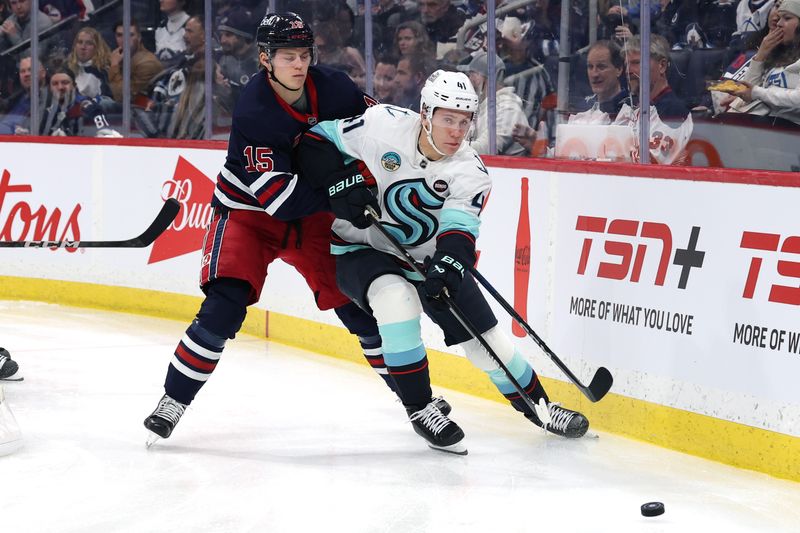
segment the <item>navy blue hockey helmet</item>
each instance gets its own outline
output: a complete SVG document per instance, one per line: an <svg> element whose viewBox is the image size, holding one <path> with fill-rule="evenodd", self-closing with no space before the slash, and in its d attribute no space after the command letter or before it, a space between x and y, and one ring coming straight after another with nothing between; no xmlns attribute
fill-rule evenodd
<svg viewBox="0 0 800 533"><path fill-rule="evenodd" d="M281 48L314 48L314 36L311 29L298 14L290 12L286 13L268 13L262 20L257 31L257 43L259 47L268 50L273 50Z"/></svg>

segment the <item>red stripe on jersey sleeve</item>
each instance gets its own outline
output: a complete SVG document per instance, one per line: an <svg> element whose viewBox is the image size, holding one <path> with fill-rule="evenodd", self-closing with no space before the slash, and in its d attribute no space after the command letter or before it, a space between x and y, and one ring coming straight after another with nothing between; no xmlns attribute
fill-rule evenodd
<svg viewBox="0 0 800 533"><path fill-rule="evenodd" d="M258 200L262 207L266 207L270 203L273 198L278 192L284 188L288 180L285 176L283 176L274 180L272 184L267 187L262 193L258 195Z"/></svg>

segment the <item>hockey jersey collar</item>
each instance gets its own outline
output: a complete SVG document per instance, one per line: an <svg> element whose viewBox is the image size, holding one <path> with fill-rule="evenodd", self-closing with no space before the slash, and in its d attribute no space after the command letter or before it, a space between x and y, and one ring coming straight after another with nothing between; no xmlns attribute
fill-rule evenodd
<svg viewBox="0 0 800 533"><path fill-rule="evenodd" d="M313 126L317 124L319 120L318 100L316 87L311 76L311 71L307 75L304 88L308 97L309 104L311 111L309 114L300 113L290 105L276 93L273 86L269 81L269 74L265 72L264 74L267 78L268 85L273 92L275 99L278 103L288 114L301 123Z"/></svg>

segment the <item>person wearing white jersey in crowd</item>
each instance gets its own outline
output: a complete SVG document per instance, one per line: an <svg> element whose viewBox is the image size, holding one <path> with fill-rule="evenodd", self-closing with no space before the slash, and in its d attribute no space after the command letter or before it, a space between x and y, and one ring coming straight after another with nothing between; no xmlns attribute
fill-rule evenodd
<svg viewBox="0 0 800 533"><path fill-rule="evenodd" d="M796 124L800 124L800 0L783 0L778 7L779 20L776 27L765 36L743 77L739 82L744 88L724 92L728 92L740 98L747 106L736 100L731 106L731 110L786 119ZM756 105L755 101L760 101L764 105Z"/></svg>
<svg viewBox="0 0 800 533"><path fill-rule="evenodd" d="M420 319L423 311L444 331L446 345L460 345L474 364L486 372L499 391L531 421L557 435L576 438L585 435L589 422L583 415L551 403L536 373L500 328L493 313L468 270L476 262L475 241L479 234L480 214L492 186L489 174L476 151L464 142L478 107L478 97L466 74L436 70L421 89L420 113L389 105L377 105L350 119L321 122L305 135L298 152L302 176L328 192L334 215L331 251L337 258L337 281L342 292L376 318L383 343L385 363L405 394L402 399L416 430L428 440L431 447L464 454L461 429L432 405L426 351L421 339ZM508 377L477 339L472 338L440 298L448 293L497 354L519 384L541 409L534 413L516 391ZM426 270L426 280L419 277L365 215L367 205L380 212L380 222Z"/></svg>

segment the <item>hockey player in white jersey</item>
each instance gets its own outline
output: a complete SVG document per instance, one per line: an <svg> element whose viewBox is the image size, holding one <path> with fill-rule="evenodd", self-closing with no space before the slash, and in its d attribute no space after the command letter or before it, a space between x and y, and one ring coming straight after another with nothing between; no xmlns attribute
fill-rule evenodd
<svg viewBox="0 0 800 533"><path fill-rule="evenodd" d="M491 188L490 177L478 154L463 141L471 127L479 99L465 74L438 70L430 76L421 92L420 113L388 105L372 106L361 116L317 124L300 144L297 161L301 173L318 186L324 185L337 218L333 224L332 253L337 256L337 281L342 292L375 316L384 345L384 359L416 430L435 448L448 448L438 434L457 425L432 405L426 351L421 339L420 318L423 311L444 330L446 345L461 345L470 361L485 372L503 395L531 421L562 437L579 438L586 433L589 423L583 415L551 403L536 373L497 325L496 318L466 267L476 263L475 242L479 233L481 211ZM446 291L478 330L533 401L541 406L539 413L531 411L503 371L477 340L471 337L440 298ZM420 279L364 215L367 204L379 211L381 223L417 261L425 264L426 279ZM339 150L333 157L331 143Z"/></svg>

